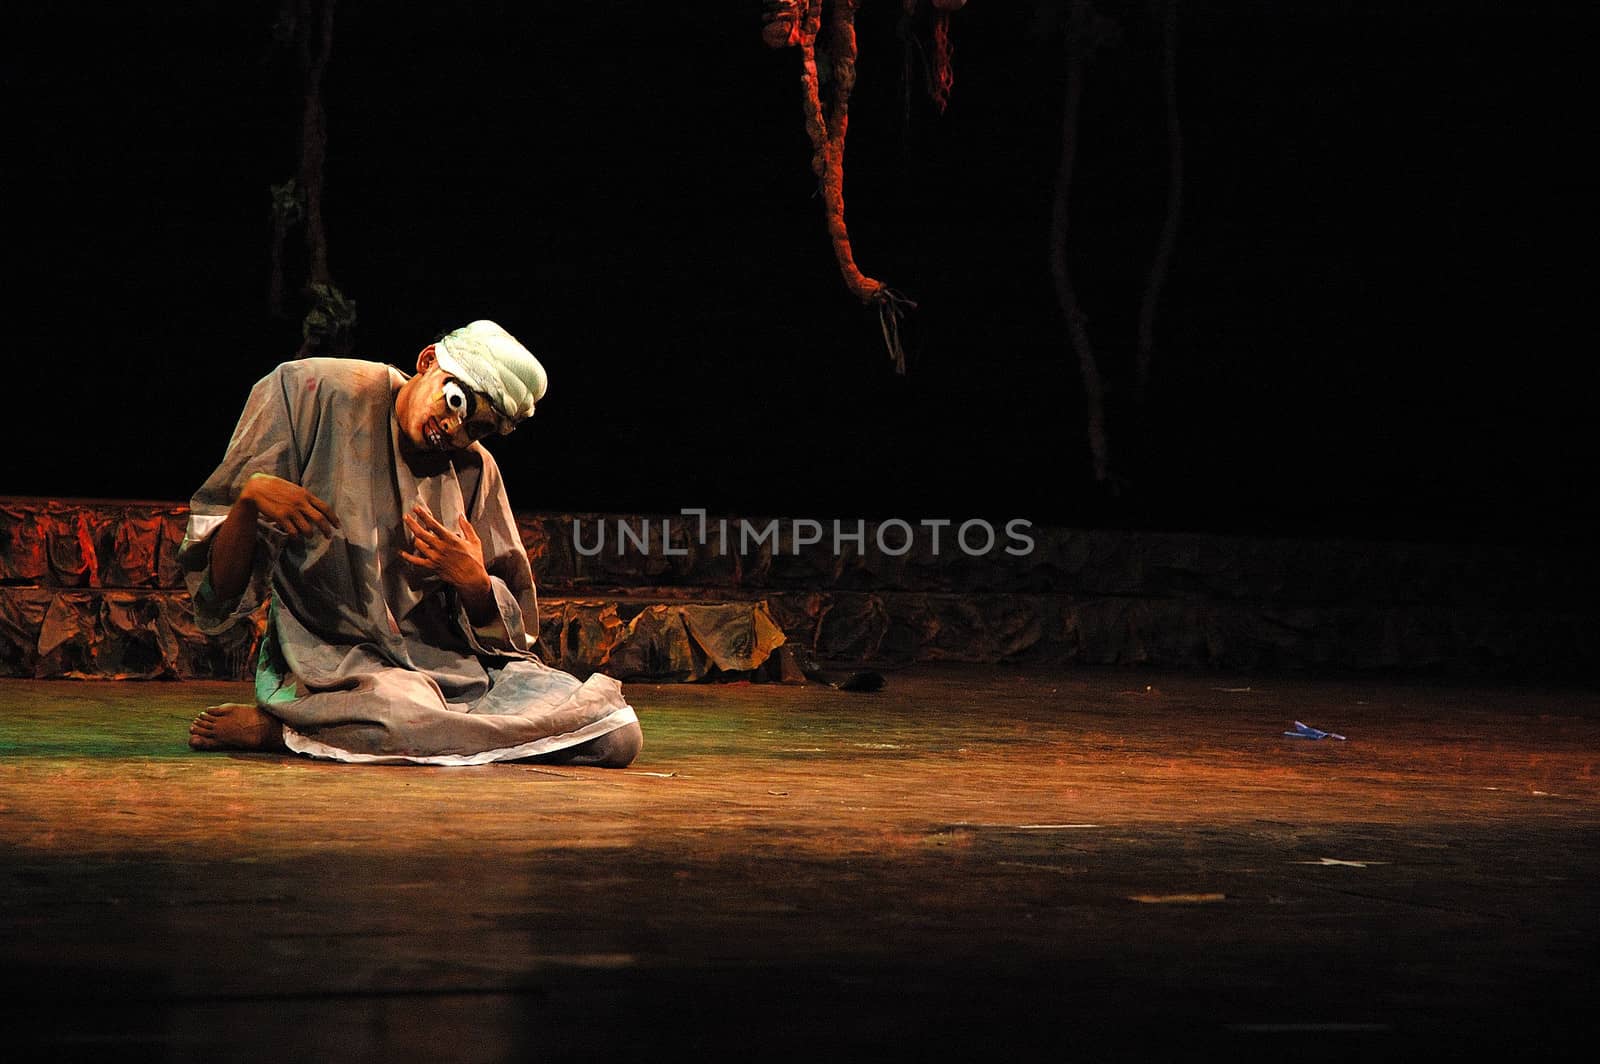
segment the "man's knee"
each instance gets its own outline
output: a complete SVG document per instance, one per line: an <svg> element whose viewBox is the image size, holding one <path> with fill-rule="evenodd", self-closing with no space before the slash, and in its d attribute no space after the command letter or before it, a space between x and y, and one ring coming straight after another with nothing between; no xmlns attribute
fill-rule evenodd
<svg viewBox="0 0 1600 1064"><path fill-rule="evenodd" d="M635 760L643 748L642 729L636 721L610 732L596 741L602 747L595 752L604 759L596 762L602 767L622 768L627 766Z"/></svg>
<svg viewBox="0 0 1600 1064"><path fill-rule="evenodd" d="M642 730L636 721L605 734L572 747L532 759L541 763L613 768L623 768L632 763L643 748Z"/></svg>

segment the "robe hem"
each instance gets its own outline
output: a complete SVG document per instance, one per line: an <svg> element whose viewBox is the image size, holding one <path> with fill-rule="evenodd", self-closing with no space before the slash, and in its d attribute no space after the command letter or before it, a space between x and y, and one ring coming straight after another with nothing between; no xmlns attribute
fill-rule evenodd
<svg viewBox="0 0 1600 1064"><path fill-rule="evenodd" d="M315 758L351 763L374 764L416 764L440 766L468 766L533 757L574 746L638 721L636 713L631 706L625 704L603 717L571 732L546 737L521 744L468 754L410 755L391 754L377 755L347 751L300 734L287 724L283 726L283 742L290 751Z"/></svg>

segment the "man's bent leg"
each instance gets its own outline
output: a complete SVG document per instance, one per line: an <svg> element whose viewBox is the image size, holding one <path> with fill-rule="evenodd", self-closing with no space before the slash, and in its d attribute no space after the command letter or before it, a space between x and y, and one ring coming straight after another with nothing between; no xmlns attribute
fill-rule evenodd
<svg viewBox="0 0 1600 1064"><path fill-rule="evenodd" d="M623 768L632 763L643 748L642 730L636 721L573 747L528 759L532 763L571 765L611 768Z"/></svg>
<svg viewBox="0 0 1600 1064"><path fill-rule="evenodd" d="M253 704L230 703L211 707L201 712L191 723L189 745L196 750L223 750L285 751L282 722Z"/></svg>

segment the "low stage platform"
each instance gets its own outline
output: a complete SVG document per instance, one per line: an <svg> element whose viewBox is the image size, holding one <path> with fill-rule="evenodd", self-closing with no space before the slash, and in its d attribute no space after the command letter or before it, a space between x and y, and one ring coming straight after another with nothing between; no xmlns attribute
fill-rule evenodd
<svg viewBox="0 0 1600 1064"><path fill-rule="evenodd" d="M1446 1059L1472 1049L1499 1059L1565 1059L1595 1035L1600 919L1600 697L1593 691L1119 670L921 664L892 674L879 694L765 684L630 684L647 748L627 771L509 764L474 768L356 767L270 754L194 754L185 748L186 721L209 703L248 696L241 683L0 680L0 852L4 853L7 1059L230 1060L925 1059ZM1347 736L1347 741L1286 738L1296 721Z"/></svg>

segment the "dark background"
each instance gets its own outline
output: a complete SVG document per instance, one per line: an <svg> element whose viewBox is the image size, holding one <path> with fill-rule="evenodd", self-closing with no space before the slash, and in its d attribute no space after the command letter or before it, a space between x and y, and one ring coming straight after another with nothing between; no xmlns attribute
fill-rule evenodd
<svg viewBox="0 0 1600 1064"><path fill-rule="evenodd" d="M761 45L758 3L467 3L443 11L343 0L326 87L329 139L326 209L334 279L360 307L357 354L406 367L435 334L478 316L499 319L542 357L553 385L533 422L494 446L518 509L887 517L1016 517L1066 525L1389 538L1579 540L1592 534L1590 168L1580 158L1595 139L1580 5L1489 3L1189 3L1183 7L1178 72L1187 169L1183 223L1161 313L1150 403L1141 430L1126 399L1138 301L1163 212L1165 148L1155 25L1141 4L1102 2L1124 33L1089 69L1074 184L1072 265L1110 386L1112 456L1129 483L1114 496L1091 480L1079 372L1049 286L1048 230L1065 82L1061 39L1041 30L1035 3L975 0L953 18L955 92L942 118L918 92L906 110L897 2L865 0L846 166L847 215L862 269L914 298L908 376L894 376L872 315L842 289L826 238L799 106L798 52ZM0 494L185 499L216 463L251 383L298 347L298 325L267 317L269 187L296 169L299 104L293 64L272 42L276 3L93 6L42 3L8 14L6 191L13 427Z"/></svg>

